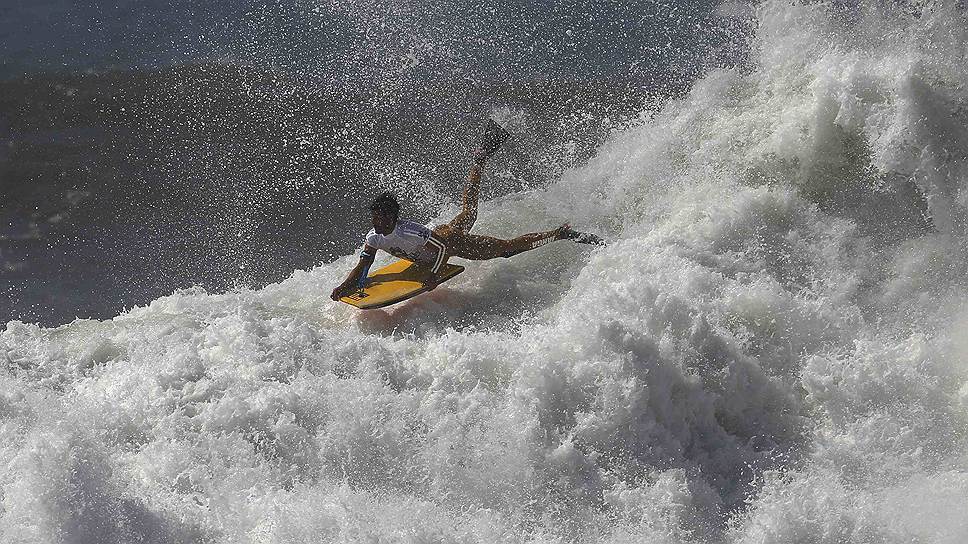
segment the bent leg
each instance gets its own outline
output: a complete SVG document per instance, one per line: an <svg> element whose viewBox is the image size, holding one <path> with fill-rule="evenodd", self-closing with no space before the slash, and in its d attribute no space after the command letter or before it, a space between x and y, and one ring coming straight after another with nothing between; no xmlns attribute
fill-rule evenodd
<svg viewBox="0 0 968 544"><path fill-rule="evenodd" d="M463 193L462 204L462 210L448 225L461 232L468 233L476 221L479 196L479 191L482 175L483 164L474 164L469 172L466 186Z"/></svg>

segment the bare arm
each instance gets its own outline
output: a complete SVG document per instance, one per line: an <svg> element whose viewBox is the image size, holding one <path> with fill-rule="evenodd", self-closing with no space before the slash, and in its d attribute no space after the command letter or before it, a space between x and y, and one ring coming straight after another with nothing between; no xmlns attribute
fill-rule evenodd
<svg viewBox="0 0 968 544"><path fill-rule="evenodd" d="M331 299L335 301L340 299L343 296L359 287L359 283L372 264L377 250L370 246L365 246L364 250L358 263L351 271L343 283L336 287L331 294Z"/></svg>

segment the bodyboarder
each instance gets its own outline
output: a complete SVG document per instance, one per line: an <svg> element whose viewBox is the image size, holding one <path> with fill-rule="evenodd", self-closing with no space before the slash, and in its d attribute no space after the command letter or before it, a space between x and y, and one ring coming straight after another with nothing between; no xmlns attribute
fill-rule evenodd
<svg viewBox="0 0 968 544"><path fill-rule="evenodd" d="M485 164L507 137L509 133L489 119L481 144L474 152L474 159L463 194L461 211L451 222L432 228L399 217L399 204L392 193L386 192L378 196L370 206L373 228L367 235L358 264L352 269L344 281L332 291L331 298L337 300L359 288L375 258L377 250L381 249L399 258L406 259L426 266L427 276L425 283L432 290L436 285L434 277L451 256L472 260L485 260L501 257L508 257L537 248L554 240L571 239L580 243L605 245L598 236L573 230L567 223L553 230L526 234L507 240L469 233L476 220L482 171Z"/></svg>

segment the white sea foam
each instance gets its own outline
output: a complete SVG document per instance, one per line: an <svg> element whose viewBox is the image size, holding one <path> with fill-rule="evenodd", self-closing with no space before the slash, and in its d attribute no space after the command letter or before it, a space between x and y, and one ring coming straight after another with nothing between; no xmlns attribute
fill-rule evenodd
<svg viewBox="0 0 968 544"><path fill-rule="evenodd" d="M591 250L561 242L511 259L474 264L454 281L393 310L362 313L328 301L329 290L354 263L352 255L257 291L216 294L184 290L105 322L78 321L52 330L12 321L0 335L6 365L0 375L0 533L4 542L905 542L964 542L968 537L968 457L968 280L965 220L968 201L968 19L952 2L902 8L886 3L857 8L769 1L760 7L752 66L710 73L689 94L612 137L585 168L569 172L550 188L484 204L478 230L500 235L553 226L565 219L613 239L609 247Z"/></svg>

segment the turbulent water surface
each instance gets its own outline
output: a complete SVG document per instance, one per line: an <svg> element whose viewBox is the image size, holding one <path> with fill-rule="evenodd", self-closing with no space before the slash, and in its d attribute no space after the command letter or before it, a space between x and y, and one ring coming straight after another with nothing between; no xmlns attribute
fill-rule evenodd
<svg viewBox="0 0 968 544"><path fill-rule="evenodd" d="M737 67L709 70L688 92L613 133L586 164L563 172L548 184L483 202L477 231L504 236L568 221L613 240L605 249L556 243L511 259L479 263L437 290L389 310L360 313L327 297L357 258L351 254L257 290L181 290L105 321L79 320L53 329L11 320L0 335L0 538L5 542L823 542L965 542L968 538L968 76L968 19L958 3L844 5L771 1L758 6L748 59ZM436 219L447 220L457 209L445 203Z"/></svg>

